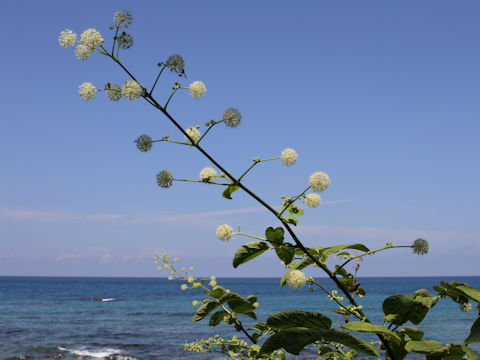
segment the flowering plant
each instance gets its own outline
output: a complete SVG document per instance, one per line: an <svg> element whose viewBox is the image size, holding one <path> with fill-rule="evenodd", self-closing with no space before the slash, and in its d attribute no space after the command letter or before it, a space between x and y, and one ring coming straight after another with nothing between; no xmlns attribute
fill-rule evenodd
<svg viewBox="0 0 480 360"><path fill-rule="evenodd" d="M121 86L107 82L105 86L99 89L90 82L85 82L78 87L81 98L86 101L92 101L98 92L104 91L111 101L142 99L159 111L177 128L183 139L173 140L167 135L155 140L148 135L141 135L134 141L141 152L149 152L155 142L167 142L193 147L212 163L200 171L198 180L176 178L171 171L163 170L157 174L156 181L160 188L169 188L177 181L188 181L223 187L222 197L230 200L236 191L243 190L274 216L278 226L269 226L262 235L247 234L227 224L219 225L215 232L219 240L228 241L234 236L246 236L256 240L243 244L232 258L235 268L269 251L273 251L287 269L279 284L296 289L306 286L323 291L336 307L332 312L343 317L344 321L340 326L334 326L331 318L322 313L297 310L281 311L256 324L253 328L246 328L242 322L242 316L257 320L258 298L253 295L244 296L218 285L216 277L198 278L192 275L193 268L176 268L175 263L167 254L156 254L154 261L163 263L158 268L170 270L169 280L182 280L181 290L198 289L207 297L203 301L193 300L192 304L198 307L192 321L209 318L209 326L216 326L222 321L234 327L244 338L223 339L219 335L185 344L185 350L202 352L219 351L235 359L266 358L284 359L287 353L298 355L306 346L313 346L320 359L350 359L362 354L378 358L383 352L388 359L402 359L411 352L425 355L427 359L480 359L480 355L467 345L480 341L480 318L475 321L468 336L462 344L446 344L425 340L423 330L405 324L419 325L433 306L442 298L449 298L460 305L462 311L472 310L471 300L480 311L480 290L459 282L441 283L433 288L439 294L433 297L427 289L419 289L410 295L398 294L387 297L383 303L383 325L372 324L357 299L367 295L356 278L360 260L365 256L392 249L411 248L414 254L422 255L428 253L428 241L419 238L410 245L394 245L388 242L382 248L371 250L364 244L340 244L329 247L305 247L294 230L304 212L299 202L303 200L307 208L315 208L321 205L320 193L326 191L332 182L326 172L316 171L310 176L306 189L293 196L282 196L283 202L279 209L271 206L244 184L243 179L256 166L264 162L278 160L285 166L294 166L298 156L293 148L285 148L277 158L254 158L251 166L238 176L229 171L201 146L201 142L214 127L220 124L235 128L241 124L242 116L237 108L227 108L220 120L206 121L204 131L198 125L184 126L167 111L168 104L179 90L187 90L195 100L205 96L207 89L203 81L194 81L187 87L175 81L169 98L163 103L156 99L153 93L163 73L167 70L180 76L185 75L185 62L182 56L174 54L158 64L159 70L150 90L139 82L119 59L120 50L130 49L133 45L133 37L125 31L132 23L133 17L128 11L122 10L115 13L110 30L114 31L112 50L107 50L103 36L96 29L88 28L78 37L71 29L60 32L59 44L66 48L75 46L74 54L81 61L88 60L93 53L104 55L122 68L128 77ZM316 267L329 277L336 289L331 290L315 278L306 276L303 270L310 266ZM378 337L379 341L366 341L356 333L370 333ZM332 267L326 264L331 257L343 260ZM355 264L352 271L346 267L350 264Z"/></svg>

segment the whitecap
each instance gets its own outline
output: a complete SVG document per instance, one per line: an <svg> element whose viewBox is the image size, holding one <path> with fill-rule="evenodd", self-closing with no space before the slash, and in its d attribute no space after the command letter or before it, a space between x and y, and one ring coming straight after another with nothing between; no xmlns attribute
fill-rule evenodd
<svg viewBox="0 0 480 360"><path fill-rule="evenodd" d="M84 347L80 347L75 349L71 349L60 347L58 347L59 350L64 351L70 352L70 353L79 357L101 358L105 358L109 357L113 355L121 354L122 352L121 350L109 348L100 349L96 349Z"/></svg>

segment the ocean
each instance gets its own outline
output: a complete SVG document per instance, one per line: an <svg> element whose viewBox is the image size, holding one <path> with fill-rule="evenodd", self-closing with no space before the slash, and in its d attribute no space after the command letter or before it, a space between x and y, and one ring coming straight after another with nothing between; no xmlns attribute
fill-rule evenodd
<svg viewBox="0 0 480 360"><path fill-rule="evenodd" d="M180 282L159 278L27 277L0 277L0 359L60 359L64 360L79 359L139 360L174 359L226 359L224 355L184 352L183 344L197 339L210 337L218 333L224 337L241 335L222 322L216 328L208 326L208 321L190 322L196 309L192 305L193 300L201 300L206 297L198 289L181 291ZM306 288L296 290L279 287L279 278L218 278L217 283L244 296L252 294L258 297L257 317L261 320L278 311L294 309L323 312L340 324L342 320L340 316L327 312L335 307L319 290L313 293ZM425 288L434 293L431 286L442 281L461 281L480 288L480 277L390 277L359 279L367 293L365 299L358 299L371 320L380 323L383 316L381 305L384 298L394 294L412 294L416 289ZM444 342L462 343L478 314L475 304L471 312L460 312L458 305L447 299L441 299L418 327L424 330L428 339ZM298 359L316 359L313 353L305 352ZM330 289L335 289L329 279L323 279L322 283ZM245 325L252 326L255 322L246 317ZM95 298L109 301L91 301Z"/></svg>

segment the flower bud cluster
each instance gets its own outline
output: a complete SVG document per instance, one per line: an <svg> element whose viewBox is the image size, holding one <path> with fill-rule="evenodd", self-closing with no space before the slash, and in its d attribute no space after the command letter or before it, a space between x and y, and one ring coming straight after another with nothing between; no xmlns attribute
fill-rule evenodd
<svg viewBox="0 0 480 360"><path fill-rule="evenodd" d="M328 298L332 301L336 300L340 302L343 302L344 300L345 299L341 296L337 296L338 292L337 290L333 290L329 296L328 294Z"/></svg>
<svg viewBox="0 0 480 360"><path fill-rule="evenodd" d="M224 224L217 227L216 234L217 238L222 241L229 241L233 234L233 229L230 225L226 224Z"/></svg>
<svg viewBox="0 0 480 360"><path fill-rule="evenodd" d="M296 270L290 270L286 275L286 284L292 288L297 289L301 288L305 285L307 280L306 275L302 271L298 270L294 269Z"/></svg>
<svg viewBox="0 0 480 360"><path fill-rule="evenodd" d="M204 96L206 92L206 87L204 83L200 81L194 81L194 82L190 84L189 88L190 90L190 94L193 98L197 98L197 99Z"/></svg>

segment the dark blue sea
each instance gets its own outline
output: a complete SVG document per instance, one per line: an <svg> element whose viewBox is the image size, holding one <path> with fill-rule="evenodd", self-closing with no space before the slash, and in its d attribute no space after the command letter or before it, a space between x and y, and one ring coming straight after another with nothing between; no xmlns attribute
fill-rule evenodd
<svg viewBox="0 0 480 360"><path fill-rule="evenodd" d="M158 359L225 359L222 354L201 354L184 352L183 344L199 338L206 338L219 333L225 338L239 333L230 330L228 325L222 323L215 328L209 326L207 321L195 323L190 322L196 309L192 306L192 300L202 300L204 296L199 289L180 291L180 283L160 278L79 278L57 277L0 277L0 359L107 359L111 360ZM260 320L264 320L271 314L282 310L293 309L324 312L326 314L335 307L320 291L312 293L306 288L296 290L279 287L279 279L267 278L217 278L218 284L245 296L252 294L258 296L259 307L257 311ZM416 289L425 288L434 293L431 286L441 281L461 281L480 288L480 277L461 277L449 278L417 277L413 278L365 278L360 280L367 293L366 297L359 300L371 320L380 323L383 316L381 305L384 298L394 294L412 294ZM461 312L458 305L447 299L441 299L420 326L430 339L445 342L462 343L478 314L474 304L473 310L467 313ZM297 358L306 359L316 358L313 353L304 352ZM329 289L335 289L328 279L322 281ZM340 323L342 318L330 313L331 318ZM92 301L92 298L110 299L110 301ZM252 325L253 321L246 320L245 324Z"/></svg>

